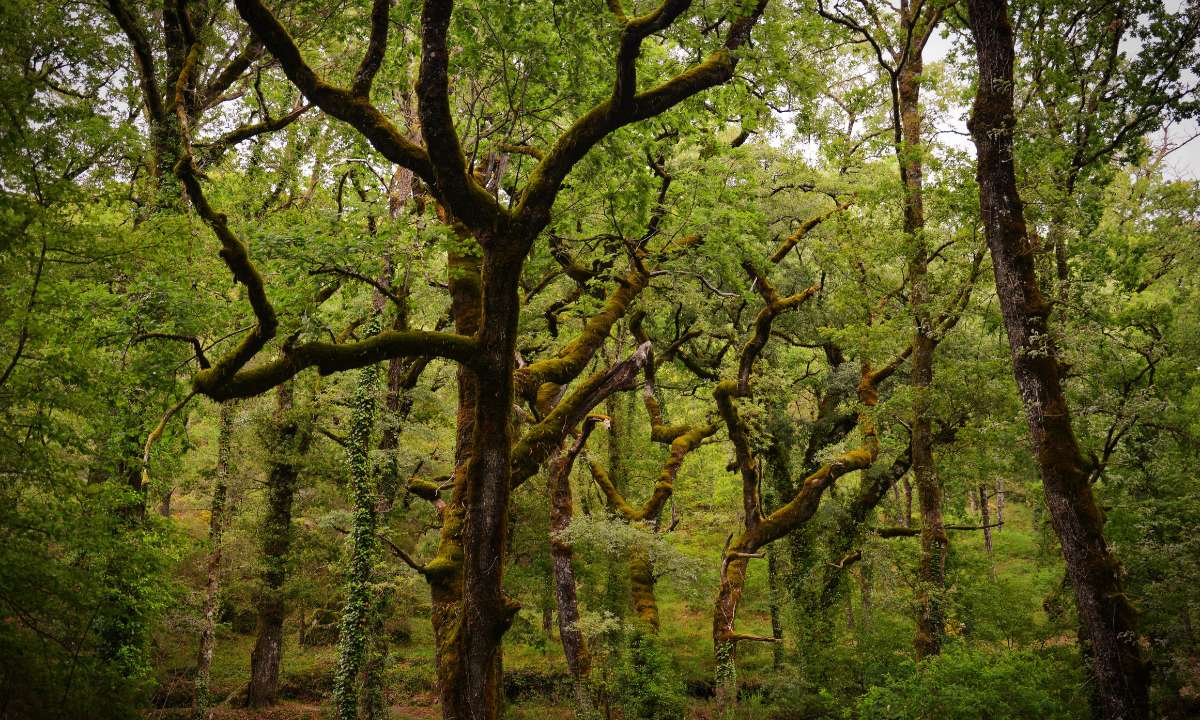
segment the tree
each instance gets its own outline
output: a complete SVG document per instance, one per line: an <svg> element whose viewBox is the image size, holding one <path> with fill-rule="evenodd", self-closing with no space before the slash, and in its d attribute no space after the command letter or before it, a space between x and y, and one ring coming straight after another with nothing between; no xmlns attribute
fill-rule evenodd
<svg viewBox="0 0 1200 720"><path fill-rule="evenodd" d="M1120 566L1103 538L1103 515L1095 500L1089 480L1088 463L1082 456L1072 430L1069 409L1060 382L1060 368L1047 323L1049 308L1038 285L1015 174L1012 151L1014 42L1005 1L972 0L969 7L979 66L979 80L970 126L977 149L980 205L1011 351L1013 370L1022 397L1051 516L1073 586L1081 622L1091 647L1097 691L1106 719L1148 717L1148 673L1138 646L1135 611L1123 591Z"/></svg>

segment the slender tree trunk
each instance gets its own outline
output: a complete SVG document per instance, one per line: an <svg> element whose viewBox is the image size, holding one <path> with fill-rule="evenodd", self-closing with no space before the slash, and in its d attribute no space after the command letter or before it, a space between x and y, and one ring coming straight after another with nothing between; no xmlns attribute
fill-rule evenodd
<svg viewBox="0 0 1200 720"><path fill-rule="evenodd" d="M778 670L782 668L783 660L783 631L781 607L783 595L780 550L773 544L766 549L768 564L768 588L770 596L770 603L769 607L773 642L772 647L772 668Z"/></svg>
<svg viewBox="0 0 1200 720"><path fill-rule="evenodd" d="M994 582L995 578L995 568L993 562L993 549L991 529L991 523L988 493L988 486L985 484L980 484L978 488L978 502L980 511L982 531L984 534L984 543L989 565L989 576Z"/></svg>
<svg viewBox="0 0 1200 720"><path fill-rule="evenodd" d="M997 523L996 532L1000 532L1003 528L1004 522L1004 513L1006 498L1006 492L1004 488L1004 483L1003 478L998 478L995 484L996 506L996 515Z"/></svg>
<svg viewBox="0 0 1200 720"><path fill-rule="evenodd" d="M861 627L865 630L870 625L873 606L873 595L872 562L865 560L859 564L859 569L858 578L860 587L861 603Z"/></svg>
<svg viewBox="0 0 1200 720"><path fill-rule="evenodd" d="M262 524L263 550L262 586L257 597L258 622L256 643L251 656L251 669L246 701L247 707L256 708L274 704L277 700L280 662L282 657L283 625L287 610L283 590L287 575L292 537L291 517L293 500L297 486L299 457L306 451L310 437L309 428L293 416L293 390L291 382L278 386L276 420L270 445L272 460L268 480L267 512Z"/></svg>
<svg viewBox="0 0 1200 720"><path fill-rule="evenodd" d="M906 528L911 527L912 517L913 495L913 490L912 485L907 476L902 481L904 493L904 506L902 510L903 515L902 520L902 525Z"/></svg>
<svg viewBox="0 0 1200 720"><path fill-rule="evenodd" d="M349 537L349 566L347 582L347 596L340 623L337 666L334 684L334 701L336 716L339 720L354 720L358 714L358 685L368 645L367 633L371 622L370 614L373 604L372 577L376 545L377 501L369 455L370 442L374 425L379 373L376 366L366 366L359 371L359 379L352 401L352 415L348 441L348 452L353 519ZM371 322L370 334L377 334L380 328L378 310Z"/></svg>
<svg viewBox="0 0 1200 720"><path fill-rule="evenodd" d="M922 141L919 93L923 65L920 47L913 47L899 70L897 83L902 142L897 149L901 176L904 186L904 230L912 245L909 264L910 302L914 323L911 381L914 396L911 430L912 467L922 517L921 554L917 595L918 611L915 644L918 659L939 653L944 630L944 610L942 606L945 581L945 558L949 547L942 517L942 492L932 452L933 444L929 402L936 342L932 335L928 278L928 245L924 234ZM902 27L910 33L918 19L911 16L913 10L906 5L901 10Z"/></svg>
<svg viewBox="0 0 1200 720"><path fill-rule="evenodd" d="M209 552L206 564L206 580L202 616L202 627L195 680L194 715L198 720L207 717L211 703L210 673L215 647L215 635L223 555L223 533L227 523L226 505L230 467L234 405L233 401L226 401L221 404L217 447L217 459L212 493L209 535Z"/></svg>
<svg viewBox="0 0 1200 720"><path fill-rule="evenodd" d="M549 475L550 493L550 544L554 575L555 595L560 639L569 670L574 681L576 698L575 717L580 718L592 717L594 712L586 684L587 675L590 671L590 653L580 628L580 615L573 565L573 551L571 545L563 536L570 524L573 512L573 501L570 483L571 469L591 430L591 423L587 423L579 438L564 456L552 462Z"/></svg>
<svg viewBox="0 0 1200 720"><path fill-rule="evenodd" d="M1134 609L1122 589L1120 565L1105 542L1102 531L1103 517L1088 480L1088 470L1073 433L1067 401L1060 380L1060 367L1047 323L1050 307L1039 290L1014 169L1012 144L1014 40L1005 0L968 0L979 65L978 88L969 125L977 148L981 214L993 262L998 296L1010 344L1015 379L1023 401L1051 518L1075 593L1078 616L1091 644L1092 678L1107 720L1142 720L1149 716L1148 668L1141 658Z"/></svg>

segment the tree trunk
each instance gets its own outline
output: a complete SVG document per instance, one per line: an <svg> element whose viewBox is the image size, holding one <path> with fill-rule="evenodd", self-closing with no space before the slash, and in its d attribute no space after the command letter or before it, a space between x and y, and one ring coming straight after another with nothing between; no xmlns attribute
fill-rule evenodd
<svg viewBox="0 0 1200 720"><path fill-rule="evenodd" d="M226 504L230 471L230 463L234 401L227 401L221 404L217 448L217 460L212 493L209 535L209 552L206 564L206 580L202 616L202 627L195 680L194 715L198 720L207 717L211 703L210 673L215 645L215 633L223 554L223 534L226 523Z"/></svg>
<svg viewBox="0 0 1200 720"><path fill-rule="evenodd" d="M520 305L518 286L523 256L508 247L516 238L501 238L501 249L485 253L482 269L482 314L476 370L477 380L475 424L467 473L463 534L464 554L462 632L460 646L466 685L458 696L470 706L472 720L496 720L501 702L501 680L496 666L501 639L518 609L503 593L502 585L511 481L512 426L510 420L514 400L513 379L516 334Z"/></svg>
<svg viewBox="0 0 1200 720"><path fill-rule="evenodd" d="M985 483L978 486L978 502L981 518L981 525L984 536L984 543L989 565L989 576L994 582L995 578L995 568L993 562L992 552L993 550L988 492L988 487Z"/></svg>
<svg viewBox="0 0 1200 720"><path fill-rule="evenodd" d="M912 466L922 518L921 555L917 593L918 607L915 647L918 659L939 653L944 629L944 611L942 605L945 581L945 559L949 543L942 517L942 493L932 453L933 441L928 397L932 380L935 345L929 307L928 267L929 251L924 233L922 144L919 93L920 76L923 70L922 48L918 45L911 49L899 69L897 84L902 143L896 148L904 189L904 230L912 246L909 263L910 305L914 319L914 332L911 377L913 400L911 435ZM905 5L901 11L901 23L907 33L913 32L919 18L911 16L912 10Z"/></svg>
<svg viewBox="0 0 1200 720"><path fill-rule="evenodd" d="M772 637L774 641L772 645L772 668L777 671L783 667L783 631L781 607L783 593L780 551L777 546L773 544L767 548L769 604Z"/></svg>
<svg viewBox="0 0 1200 720"><path fill-rule="evenodd" d="M912 517L913 496L912 485L909 479L906 476L902 481L904 498L902 522L903 527L907 528L911 527Z"/></svg>
<svg viewBox="0 0 1200 720"><path fill-rule="evenodd" d="M996 532L998 533L1003 529L1004 521L1004 513L1006 498L1006 492L1004 488L1004 480L1001 478L995 482L996 508L996 517L997 523Z"/></svg>
<svg viewBox="0 0 1200 720"><path fill-rule="evenodd" d="M639 543L629 549L630 554L628 564L632 604L636 616L652 634L659 631L659 615L655 590L655 581L652 563L648 547Z"/></svg>
<svg viewBox="0 0 1200 720"><path fill-rule="evenodd" d="M286 580L292 537L291 517L293 500L297 486L299 456L306 451L310 437L309 427L292 415L293 403L293 389L290 382L278 386L276 420L270 445L272 460L268 480L267 512L262 524L263 558L262 586L257 597L258 622L256 643L251 656L251 668L246 700L247 707L255 708L272 705L277 701L279 670L282 654L283 626L287 609L283 594L283 586Z"/></svg>
<svg viewBox="0 0 1200 720"><path fill-rule="evenodd" d="M632 395L627 393L615 393L606 399L605 410L610 419L610 426L607 433L607 469L609 478L618 492L625 496L629 490L629 475L625 465L625 459L630 451L631 434L628 425L633 416ZM636 605L633 595L634 590L631 582L632 568L626 559L609 554L602 560L607 566L602 603L603 609L619 618L625 618L629 608ZM618 361L624 344L618 342L612 361Z"/></svg>
<svg viewBox="0 0 1200 720"><path fill-rule="evenodd" d="M349 537L349 566L347 582L347 595L340 622L337 665L334 683L334 704L337 720L354 720L358 715L358 686L367 650L367 634L371 622L370 613L373 606L372 576L376 543L376 496L369 456L370 441L374 425L378 374L376 366L368 366L360 369L358 383L352 400L353 408L348 440L349 484L352 497L352 524ZM369 332L372 336L380 330L377 310Z"/></svg>
<svg viewBox="0 0 1200 720"><path fill-rule="evenodd" d="M873 607L873 598L872 563L868 561L864 561L859 564L859 569L858 578L860 587L861 601L861 626L865 631L870 624Z"/></svg>
<svg viewBox="0 0 1200 720"><path fill-rule="evenodd" d="M460 365L456 376L458 404L456 418L455 473L451 498L441 509L442 523L437 554L426 566L432 601L431 619L434 631L439 696L445 720L466 720L471 717L470 705L459 701L465 677L459 647L462 623L463 535L464 506L472 438L474 434L477 378L475 372L465 365ZM480 286L480 266L477 248L464 248L448 252L448 282L451 293L451 310L457 334L469 336L477 334L481 319ZM470 240L459 227L459 243L465 246Z"/></svg>
<svg viewBox="0 0 1200 720"><path fill-rule="evenodd" d="M969 126L977 148L981 214L993 262L997 291L1008 335L1015 379L1024 405L1051 518L1075 593L1077 612L1091 644L1092 678L1107 720L1141 720L1148 717L1148 668L1141 658L1134 610L1122 589L1120 565L1105 542L1102 531L1103 518L1088 481L1088 465L1082 457L1071 426L1069 410L1060 380L1060 367L1047 323L1050 308L1039 290L1015 175L1012 146L1014 41L1005 0L970 0L969 7L979 66L979 82Z"/></svg>
<svg viewBox="0 0 1200 720"><path fill-rule="evenodd" d="M580 436L566 454L552 462L549 476L550 492L550 544L554 575L555 595L560 638L569 671L574 679L576 698L575 717L580 718L592 716L593 711L585 680L590 670L590 655L579 625L580 616L575 576L572 564L573 552L571 545L563 536L570 524L573 512L573 501L570 483L570 474L575 460L585 443L593 425L589 422L585 426Z"/></svg>

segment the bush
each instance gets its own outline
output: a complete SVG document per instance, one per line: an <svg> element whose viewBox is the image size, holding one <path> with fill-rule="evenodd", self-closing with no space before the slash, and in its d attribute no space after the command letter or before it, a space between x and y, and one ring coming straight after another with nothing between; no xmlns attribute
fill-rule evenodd
<svg viewBox="0 0 1200 720"><path fill-rule="evenodd" d="M614 697L626 720L676 720L684 715L686 701L685 684L669 652L664 649L653 635L635 629L630 632L627 643L623 649L614 679Z"/></svg>
<svg viewBox="0 0 1200 720"><path fill-rule="evenodd" d="M859 703L859 716L865 720L910 720L918 718L935 718L939 720L1023 720L1029 718L1048 720L1073 720L1087 716L1088 703L1083 690L1083 678L1076 654L1068 648L1041 651L1023 650L978 650L959 644L946 646L942 654L918 664L908 661L882 685L871 688Z"/></svg>

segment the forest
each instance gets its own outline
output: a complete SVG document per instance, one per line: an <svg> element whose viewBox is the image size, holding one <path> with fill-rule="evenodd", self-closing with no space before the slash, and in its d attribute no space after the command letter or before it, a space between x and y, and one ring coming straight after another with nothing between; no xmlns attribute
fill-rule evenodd
<svg viewBox="0 0 1200 720"><path fill-rule="evenodd" d="M1200 2L1181 0L3 0L0 38L0 720L149 719L746 720L1183 720L1200 717L1200 143Z"/></svg>

